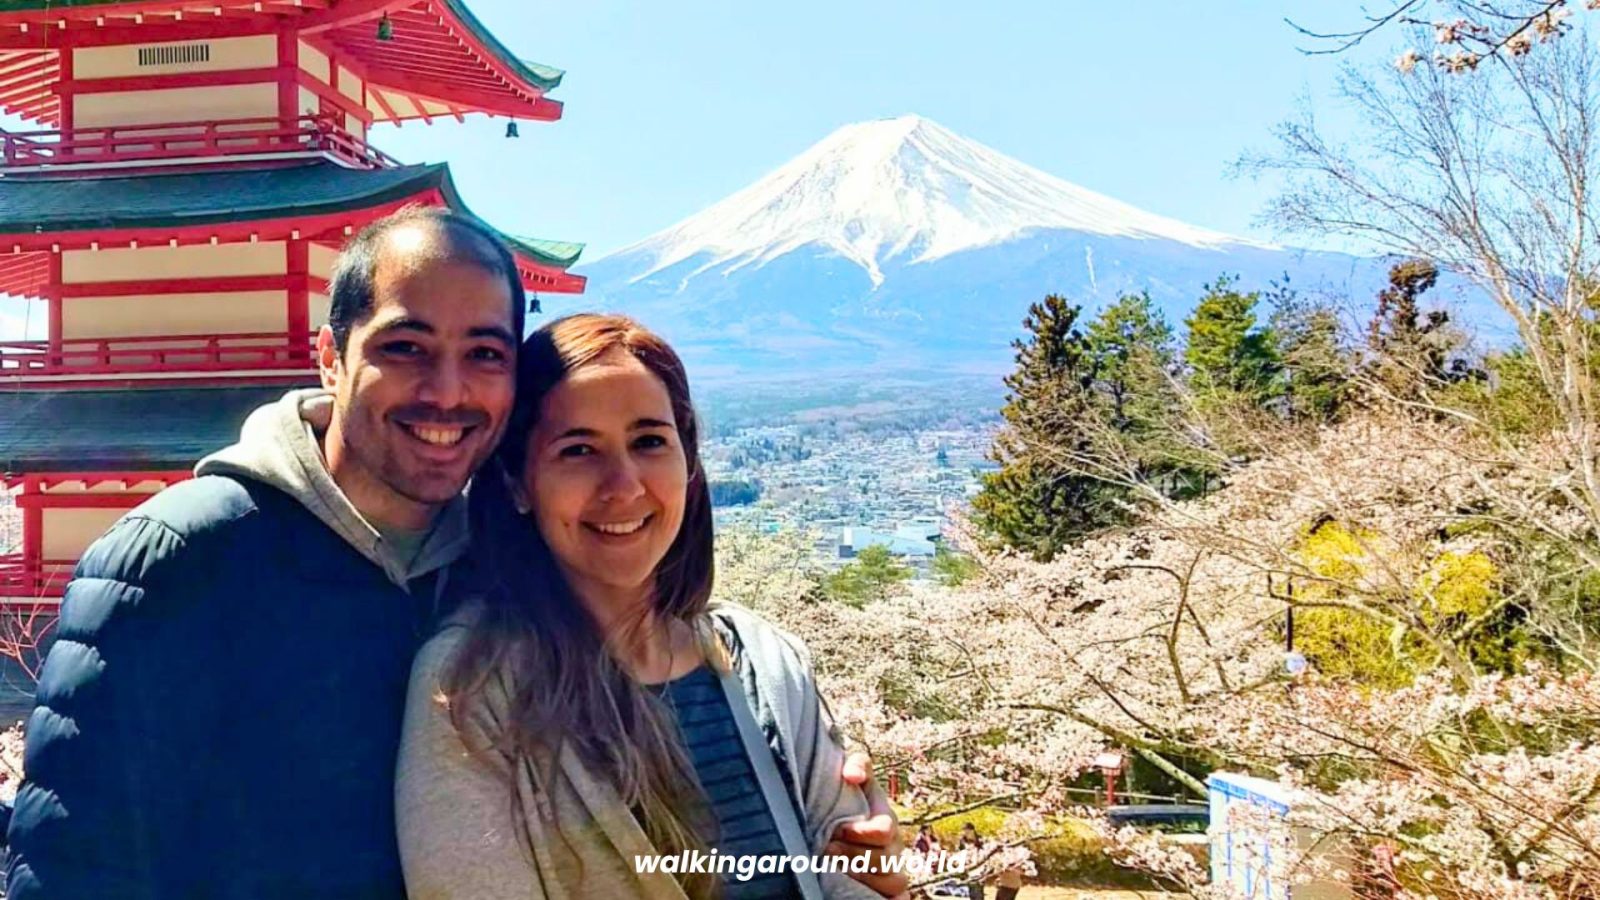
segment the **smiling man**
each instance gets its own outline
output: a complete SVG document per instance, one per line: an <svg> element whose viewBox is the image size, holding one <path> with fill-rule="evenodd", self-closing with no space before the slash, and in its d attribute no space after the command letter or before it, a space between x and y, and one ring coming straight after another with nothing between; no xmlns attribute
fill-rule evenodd
<svg viewBox="0 0 1600 900"><path fill-rule="evenodd" d="M377 223L354 239L334 268L330 321L316 344L323 389L295 391L248 417L239 443L201 462L196 478L164 492L124 517L86 552L65 597L57 641L47 659L27 734L27 776L10 830L9 889L13 898L403 898L393 819L393 769L409 667L433 617L436 582L467 542L462 488L496 444L513 402L515 353L527 303L511 255L483 225L440 209L415 209Z"/></svg>

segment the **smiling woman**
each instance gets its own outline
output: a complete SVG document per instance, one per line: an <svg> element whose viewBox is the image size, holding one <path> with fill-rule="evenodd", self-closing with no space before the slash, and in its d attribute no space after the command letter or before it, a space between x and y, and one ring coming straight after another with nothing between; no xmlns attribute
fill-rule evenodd
<svg viewBox="0 0 1600 900"><path fill-rule="evenodd" d="M563 575L593 616L602 622L649 607L653 572L679 534L689 493L690 468L676 422L673 400L662 380L627 350L611 348L564 379L545 395L542 414L528 441L527 462L518 492L534 513L539 531L550 545ZM694 482L696 511L703 520L710 499L696 460Z"/></svg>
<svg viewBox="0 0 1600 900"><path fill-rule="evenodd" d="M402 853L412 896L494 898L540 896L671 897L872 897L901 890L905 883L781 871L723 884L715 873L639 872L634 857L715 849L724 855L776 857L824 853L838 826L870 811L866 795L840 781L844 760L799 643L744 610L710 606L713 569L710 495L699 458L696 418L681 360L660 338L624 317L581 315L552 322L527 339L519 354L518 399L505 440L470 493L474 550L453 586L463 607L420 655L414 669L397 785Z"/></svg>

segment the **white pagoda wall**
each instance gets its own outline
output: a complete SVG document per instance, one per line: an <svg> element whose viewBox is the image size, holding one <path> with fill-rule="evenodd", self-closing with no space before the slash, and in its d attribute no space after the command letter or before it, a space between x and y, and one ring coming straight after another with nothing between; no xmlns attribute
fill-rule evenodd
<svg viewBox="0 0 1600 900"><path fill-rule="evenodd" d="M287 291L267 291L189 293L96 298L80 297L67 300L63 306L62 335L65 340L115 337L232 334L273 332L281 334L287 327Z"/></svg>
<svg viewBox="0 0 1600 900"><path fill-rule="evenodd" d="M43 559L77 559L89 544L107 530L126 510L93 508L77 509L64 509L53 508L42 510L42 524L41 548Z"/></svg>
<svg viewBox="0 0 1600 900"><path fill-rule="evenodd" d="M129 248L123 247L94 250L67 250L62 255L62 280L66 284L157 279L215 277L283 274L287 272L286 243L281 241L263 241L258 243L206 244Z"/></svg>
<svg viewBox="0 0 1600 900"><path fill-rule="evenodd" d="M80 481L44 489L44 493L62 503L71 503L73 497L102 496L126 497L126 506L115 508L68 508L52 507L41 510L41 552L44 559L77 559L87 547L129 509L139 504L162 488L160 482L147 481L125 485L102 483L86 491Z"/></svg>
<svg viewBox="0 0 1600 900"><path fill-rule="evenodd" d="M122 296L93 296L93 284L157 279L284 275L288 268L285 242L262 242L254 244L191 245L68 251L63 253L63 284L83 286L77 293L87 294L62 300L62 338L66 340L95 338L281 332L287 328L287 289L149 294Z"/></svg>
<svg viewBox="0 0 1600 900"><path fill-rule="evenodd" d="M100 47L77 48L73 50L73 75L78 80L114 77L156 75L192 72L222 71L243 69L270 68L277 65L277 39L275 35L265 35L150 44L146 43ZM209 59L202 62L139 65L139 50L154 47L184 46L198 43L209 44Z"/></svg>
<svg viewBox="0 0 1600 900"><path fill-rule="evenodd" d="M72 94L73 118L75 128L148 125L249 118L277 118L278 95L275 80L254 84ZM271 68L277 65L277 39L273 34L208 40L79 48L73 50L74 80L93 83L94 79ZM139 50L157 47L203 44L210 48L206 61L149 65L139 65Z"/></svg>
<svg viewBox="0 0 1600 900"><path fill-rule="evenodd" d="M313 329L317 329L328 323L328 317L331 306L331 301L328 295L320 293L313 292L308 295L308 306L309 312L308 321Z"/></svg>
<svg viewBox="0 0 1600 900"><path fill-rule="evenodd" d="M252 84L139 91L78 94L73 95L74 126L79 129L102 127L147 125L252 118L277 118L277 86L273 83Z"/></svg>

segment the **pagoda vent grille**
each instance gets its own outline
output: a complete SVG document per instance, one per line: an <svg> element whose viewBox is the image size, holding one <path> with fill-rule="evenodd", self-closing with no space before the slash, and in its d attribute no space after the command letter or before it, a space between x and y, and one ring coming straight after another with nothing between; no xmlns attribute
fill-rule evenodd
<svg viewBox="0 0 1600 900"><path fill-rule="evenodd" d="M210 62L210 45L206 43L194 43L192 44L166 45L143 47L138 49L138 65L143 66L162 66Z"/></svg>

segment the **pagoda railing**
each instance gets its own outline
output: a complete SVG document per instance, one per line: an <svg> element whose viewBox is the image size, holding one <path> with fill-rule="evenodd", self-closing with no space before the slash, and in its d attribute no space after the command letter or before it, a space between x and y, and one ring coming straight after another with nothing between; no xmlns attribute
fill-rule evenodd
<svg viewBox="0 0 1600 900"><path fill-rule="evenodd" d="M13 602L26 598L61 598L66 585L70 580L77 561L65 559L28 560L20 554L0 555L0 597Z"/></svg>
<svg viewBox="0 0 1600 900"><path fill-rule="evenodd" d="M52 341L0 341L0 379L9 380L70 375L108 375L185 372L307 370L313 368L314 332L298 338L282 332L217 335L194 335L80 339Z"/></svg>
<svg viewBox="0 0 1600 900"><path fill-rule="evenodd" d="M74 129L69 131L0 132L4 160L0 175L20 174L29 170L216 163L239 157L261 158L323 155L352 167L369 169L397 167L401 163L346 130L337 120L323 115L309 115L290 120L264 118Z"/></svg>

